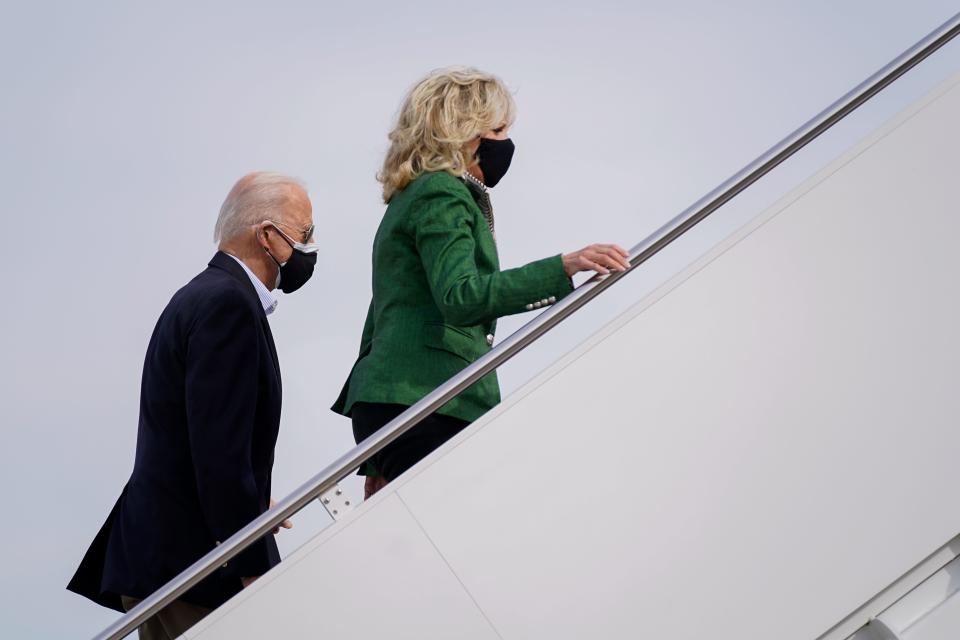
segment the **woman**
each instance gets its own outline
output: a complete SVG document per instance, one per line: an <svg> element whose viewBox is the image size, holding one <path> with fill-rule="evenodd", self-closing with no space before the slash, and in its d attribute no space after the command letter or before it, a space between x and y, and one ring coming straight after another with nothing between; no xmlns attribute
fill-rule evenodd
<svg viewBox="0 0 960 640"><path fill-rule="evenodd" d="M360 354L332 410L352 418L355 439L359 443L452 376L491 349L497 318L552 304L572 291L571 277L579 271L623 271L629 266L627 252L615 245L593 245L570 254L553 256L513 269L500 271L494 235L494 220L487 189L494 187L508 170L515 146L508 136L515 109L512 97L498 78L469 67L437 70L415 86L403 103L378 180L383 184L383 201L388 205L373 244L373 295L362 334ZM499 402L500 396L496 373L489 374L401 437L365 465L367 497L417 462Z"/></svg>

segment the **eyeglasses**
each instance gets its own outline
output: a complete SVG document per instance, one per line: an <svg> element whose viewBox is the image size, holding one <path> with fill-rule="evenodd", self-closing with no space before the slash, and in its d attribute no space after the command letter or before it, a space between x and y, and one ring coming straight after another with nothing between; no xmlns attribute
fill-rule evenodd
<svg viewBox="0 0 960 640"><path fill-rule="evenodd" d="M286 227L292 230L296 228L290 225L271 220L264 220L274 226L293 248L305 253L317 253L320 246L312 242L315 228L315 224L311 224L304 230L297 230L303 241L299 242L290 237L281 227Z"/></svg>
<svg viewBox="0 0 960 640"><path fill-rule="evenodd" d="M315 226L314 224L310 224L306 229L302 231L291 225L284 223L271 220L265 220L278 227L286 227L287 229L296 230L301 236L301 243L306 244L310 243L314 234Z"/></svg>

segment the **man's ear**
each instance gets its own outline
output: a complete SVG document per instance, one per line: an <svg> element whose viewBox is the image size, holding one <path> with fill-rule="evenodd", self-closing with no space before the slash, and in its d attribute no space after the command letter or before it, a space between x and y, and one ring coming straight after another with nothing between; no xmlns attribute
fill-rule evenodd
<svg viewBox="0 0 960 640"><path fill-rule="evenodd" d="M270 251L270 245L268 233L272 231L270 224L262 223L256 227L256 236L258 244L264 249Z"/></svg>

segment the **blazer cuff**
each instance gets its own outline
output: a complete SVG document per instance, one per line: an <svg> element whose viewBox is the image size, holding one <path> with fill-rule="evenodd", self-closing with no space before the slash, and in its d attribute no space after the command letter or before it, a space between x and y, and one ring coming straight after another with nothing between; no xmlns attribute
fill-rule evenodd
<svg viewBox="0 0 960 640"><path fill-rule="evenodd" d="M573 291L573 284L572 279L568 277L563 266L562 255L558 254L532 263L528 267L532 276L531 281L533 285L528 295L532 294L530 300L526 301L525 310L529 311L551 305L563 298Z"/></svg>

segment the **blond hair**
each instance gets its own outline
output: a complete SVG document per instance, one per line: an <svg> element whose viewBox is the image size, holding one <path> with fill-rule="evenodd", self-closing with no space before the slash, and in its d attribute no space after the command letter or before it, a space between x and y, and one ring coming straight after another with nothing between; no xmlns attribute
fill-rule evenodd
<svg viewBox="0 0 960 640"><path fill-rule="evenodd" d="M377 178L383 185L383 199L387 204L395 194L424 172L444 171L459 177L476 161L475 155L463 149L463 145L502 123L511 124L515 114L515 107L512 97L501 80L495 76L470 67L451 67L434 71L414 87L404 100L395 126L388 136L391 144Z"/></svg>

